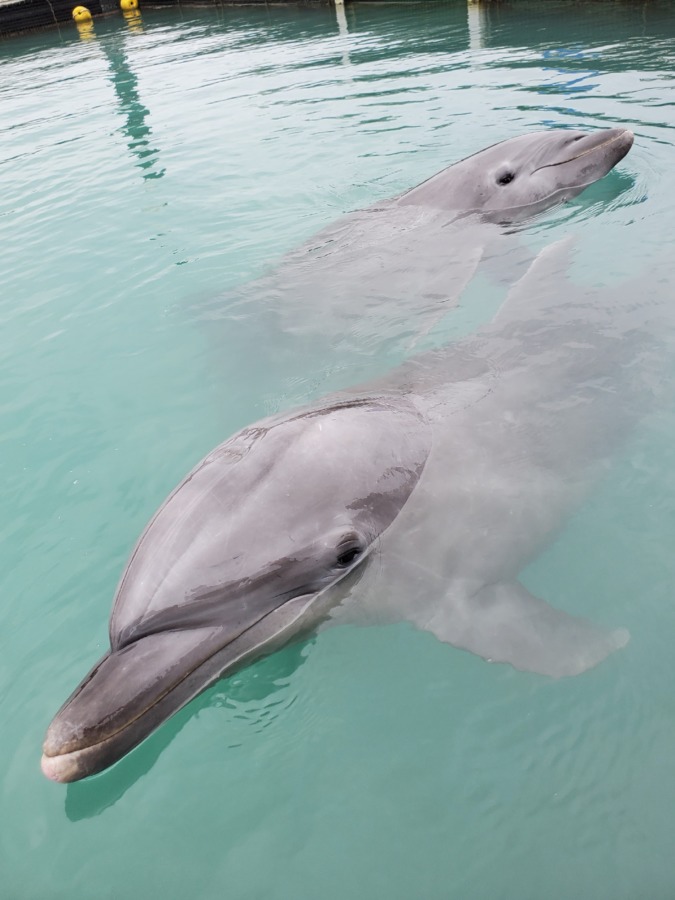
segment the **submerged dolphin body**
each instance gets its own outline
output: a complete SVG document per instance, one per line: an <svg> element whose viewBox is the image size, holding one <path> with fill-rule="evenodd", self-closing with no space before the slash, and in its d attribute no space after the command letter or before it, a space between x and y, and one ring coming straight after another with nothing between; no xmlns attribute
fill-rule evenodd
<svg viewBox="0 0 675 900"><path fill-rule="evenodd" d="M343 336L363 346L402 334L408 339L430 330L445 311L456 303L483 259L497 255L501 278L513 262L502 259L504 225L513 225L580 194L584 188L606 175L628 152L633 142L633 133L623 127L590 132L557 129L527 134L495 144L452 165L404 194L345 216L287 255L272 272L238 289L225 301L221 298L201 311L204 318L223 319L231 331L233 318L251 316L256 320L255 341L259 339L258 317L268 313L275 331L312 338L315 345L325 339L335 346Z"/></svg>
<svg viewBox="0 0 675 900"><path fill-rule="evenodd" d="M219 676L316 628L321 622L406 620L457 647L516 668L555 677L580 674L628 641L625 630L606 630L552 608L521 586L517 574L542 549L583 494L592 468L602 465L652 397L648 374L649 344L640 335L647 304L602 297L600 303L574 302L554 246L543 253L511 293L494 322L455 346L423 355L371 386L333 395L309 407L264 420L239 432L208 455L171 494L142 534L119 584L110 623L110 649L60 709L47 731L42 762L44 774L56 781L72 781L107 768Z"/></svg>

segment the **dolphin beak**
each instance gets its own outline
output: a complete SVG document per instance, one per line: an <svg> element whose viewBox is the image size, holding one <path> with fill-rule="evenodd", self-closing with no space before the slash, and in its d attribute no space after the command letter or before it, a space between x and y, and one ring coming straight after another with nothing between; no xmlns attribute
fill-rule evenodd
<svg viewBox="0 0 675 900"><path fill-rule="evenodd" d="M58 782L70 782L98 772L115 762L217 677L214 664L216 656L222 657L224 637L220 628L201 628L179 632L165 632L145 637L121 650L108 652L87 675L59 711L48 728L43 747L42 770L47 777ZM224 658L217 663L221 668L227 664Z"/></svg>
<svg viewBox="0 0 675 900"><path fill-rule="evenodd" d="M233 637L231 628L220 626L190 628L149 634L118 650L111 650L95 665L55 716L46 733L41 764L43 773L53 781L67 783L98 773L116 762L171 716L222 675L259 656L263 647L268 651L282 645L300 630L304 614L316 598L317 594L305 594L289 600Z"/></svg>
<svg viewBox="0 0 675 900"><path fill-rule="evenodd" d="M604 150L613 161L613 166L628 153L634 143L634 133L628 128L615 128L591 135L579 142L576 154L571 157L569 161L573 161L589 154Z"/></svg>
<svg viewBox="0 0 675 900"><path fill-rule="evenodd" d="M568 164L591 155L595 158L600 153L606 161L606 172L612 169L630 150L634 141L634 133L629 129L621 127L619 128L606 129L586 135L572 142L566 149L568 154L563 159L539 167L539 169L551 168ZM594 180L599 176L595 175Z"/></svg>

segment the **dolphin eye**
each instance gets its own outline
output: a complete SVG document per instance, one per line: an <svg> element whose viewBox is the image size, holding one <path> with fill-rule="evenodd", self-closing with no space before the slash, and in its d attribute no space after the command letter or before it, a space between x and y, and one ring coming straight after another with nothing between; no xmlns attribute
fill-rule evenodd
<svg viewBox="0 0 675 900"><path fill-rule="evenodd" d="M501 185L506 185L514 180L515 176L512 172L506 172L498 177L497 183Z"/></svg>
<svg viewBox="0 0 675 900"><path fill-rule="evenodd" d="M336 565L340 568L345 568L352 564L360 554L360 548L355 547L344 552L337 558Z"/></svg>
<svg viewBox="0 0 675 900"><path fill-rule="evenodd" d="M341 542L337 549L338 554L336 559L335 566L340 569L349 567L361 554L363 551L361 544L353 535Z"/></svg>

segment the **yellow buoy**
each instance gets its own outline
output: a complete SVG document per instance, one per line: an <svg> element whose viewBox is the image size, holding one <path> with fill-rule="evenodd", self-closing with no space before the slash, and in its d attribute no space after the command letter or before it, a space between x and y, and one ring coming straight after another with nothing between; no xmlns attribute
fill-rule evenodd
<svg viewBox="0 0 675 900"><path fill-rule="evenodd" d="M76 23L84 23L92 21L92 17L90 11L86 7L82 6L75 6L72 11L72 17Z"/></svg>
<svg viewBox="0 0 675 900"><path fill-rule="evenodd" d="M120 8L124 11L132 11L138 9L138 0L120 0Z"/></svg>

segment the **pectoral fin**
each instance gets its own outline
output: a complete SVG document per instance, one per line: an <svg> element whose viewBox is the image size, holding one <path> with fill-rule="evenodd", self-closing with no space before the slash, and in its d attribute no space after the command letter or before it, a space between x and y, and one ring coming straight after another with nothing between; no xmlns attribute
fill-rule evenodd
<svg viewBox="0 0 675 900"><path fill-rule="evenodd" d="M533 315L532 298L537 297L537 315L540 319L548 311L557 312L563 304L562 300L568 301L571 289L568 274L572 266L573 253L576 243L574 236L561 239L548 245L539 252L523 275L511 288L505 301L493 321L497 323L524 321L531 325Z"/></svg>
<svg viewBox="0 0 675 900"><path fill-rule="evenodd" d="M441 640L495 662L510 663L515 668L557 678L579 674L595 666L611 653L627 644L629 635L626 629L605 630L586 620L558 611L528 592L518 582L489 585L459 602L452 602L425 627Z"/></svg>
<svg viewBox="0 0 675 900"><path fill-rule="evenodd" d="M430 261L428 265L421 267L418 260L416 265L423 273L415 286L417 317L415 338L410 342L408 349L412 350L426 338L434 330L450 311L459 305L461 296L475 275L482 258L484 248L480 242L457 259L443 259L443 265L439 266L437 257Z"/></svg>

